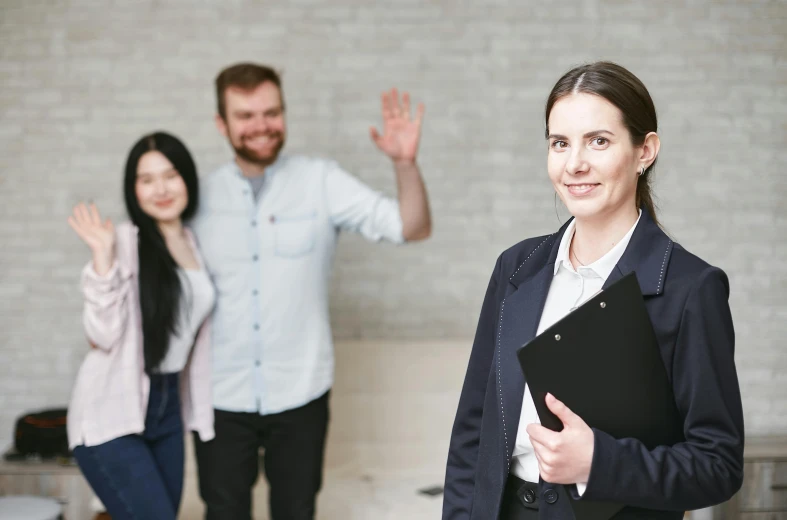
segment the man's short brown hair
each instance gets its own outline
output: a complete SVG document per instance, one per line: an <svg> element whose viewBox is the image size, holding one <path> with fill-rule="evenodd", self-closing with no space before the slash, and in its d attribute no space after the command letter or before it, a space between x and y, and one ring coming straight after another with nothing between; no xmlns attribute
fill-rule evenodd
<svg viewBox="0 0 787 520"><path fill-rule="evenodd" d="M273 69L267 66L250 63L239 63L228 67L220 72L215 81L217 101L217 109L220 116L226 120L226 110L225 93L228 88L233 87L248 91L253 90L265 82L270 82L276 85L279 89L281 96L281 82L279 74ZM282 106L283 104L283 94L282 96Z"/></svg>

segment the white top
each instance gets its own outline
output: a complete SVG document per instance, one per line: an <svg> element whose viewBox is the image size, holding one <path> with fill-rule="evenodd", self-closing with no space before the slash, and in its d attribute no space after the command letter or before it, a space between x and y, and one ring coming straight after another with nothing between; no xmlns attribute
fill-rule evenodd
<svg viewBox="0 0 787 520"><path fill-rule="evenodd" d="M213 400L215 409L234 412L277 413L302 406L324 394L333 384L334 356L329 314L329 290L334 253L340 232L354 232L373 242L384 240L397 244L404 242L398 202L376 192L345 171L334 161L298 156L282 155L266 169L259 197L255 197L249 181L233 162L201 180L199 209L193 224L207 268L219 294L212 322Z"/></svg>
<svg viewBox="0 0 787 520"><path fill-rule="evenodd" d="M622 256L639 221L639 217L627 233L611 250L598 260L586 266L580 266L576 271L569 258L569 249L575 230L575 219L570 223L562 237L554 267L554 276L551 283L537 331L538 335L599 292L612 271ZM513 453L512 473L521 479L531 482L539 482L539 473L538 462L525 427L533 423L541 424L528 386L526 384L516 442ZM580 495L584 493L586 483L576 483Z"/></svg>
<svg viewBox="0 0 787 520"><path fill-rule="evenodd" d="M177 333L170 336L167 353L155 372L164 374L180 372L185 366L193 346L198 331L205 319L213 308L216 297L215 290L205 269L188 269L178 268L177 271L180 278L181 286L180 311L178 317Z"/></svg>

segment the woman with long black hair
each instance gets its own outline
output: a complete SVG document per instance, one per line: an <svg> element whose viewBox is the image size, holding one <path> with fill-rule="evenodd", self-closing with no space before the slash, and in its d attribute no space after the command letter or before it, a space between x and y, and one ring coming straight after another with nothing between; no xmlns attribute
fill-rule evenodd
<svg viewBox="0 0 787 520"><path fill-rule="evenodd" d="M150 520L176 519L182 493L184 464L184 428L196 431L204 442L214 437L211 395L208 317L215 301L215 292L186 223L197 211L198 181L194 163L184 143L169 134L157 132L140 139L130 151L125 170L124 195L130 221L114 227L111 221L102 219L95 205L78 204L67 222L92 251L92 259L82 272L81 286L85 301L83 319L86 335L92 347L79 370L68 413L69 442L79 466L114 520L144 518Z"/></svg>

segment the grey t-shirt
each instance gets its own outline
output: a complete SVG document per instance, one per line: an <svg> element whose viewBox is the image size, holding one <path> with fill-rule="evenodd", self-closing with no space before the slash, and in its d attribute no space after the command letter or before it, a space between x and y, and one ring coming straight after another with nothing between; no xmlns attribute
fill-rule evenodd
<svg viewBox="0 0 787 520"><path fill-rule="evenodd" d="M258 200L263 187L265 183L265 176L263 175L258 176L246 177L250 184L252 188L254 194L255 200Z"/></svg>

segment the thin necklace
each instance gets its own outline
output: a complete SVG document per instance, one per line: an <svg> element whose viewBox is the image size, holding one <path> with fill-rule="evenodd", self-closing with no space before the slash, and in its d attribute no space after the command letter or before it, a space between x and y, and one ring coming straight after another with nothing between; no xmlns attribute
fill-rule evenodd
<svg viewBox="0 0 787 520"><path fill-rule="evenodd" d="M574 257L581 266L586 266L586 264L581 261L578 257L572 244L571 251Z"/></svg>

